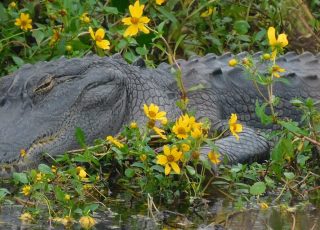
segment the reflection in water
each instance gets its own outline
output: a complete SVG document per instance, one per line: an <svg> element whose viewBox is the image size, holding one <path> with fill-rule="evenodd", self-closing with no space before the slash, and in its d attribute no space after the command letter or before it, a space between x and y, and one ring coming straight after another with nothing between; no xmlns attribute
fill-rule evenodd
<svg viewBox="0 0 320 230"><path fill-rule="evenodd" d="M96 213L95 218L100 220L95 229L163 229L164 226L170 229L198 229L205 230L232 229L236 230L249 229L257 230L264 229L271 229L275 230L290 229L302 230L307 229L320 229L320 210L310 205L294 212L280 212L279 208L270 208L265 210L251 209L239 212L234 209L231 202L222 199L218 199L214 201L203 202L193 207L179 205L173 208L174 210L155 213L152 219L152 215L147 216L148 212L145 203L138 203L134 205L129 202L113 202L109 203L110 210L103 212ZM5 229L63 229L63 226L51 225L47 222L28 225L23 224L18 220L23 206L11 205L3 205L0 210L0 230ZM80 229L80 226L75 226L71 229ZM154 223L154 217L159 223Z"/></svg>

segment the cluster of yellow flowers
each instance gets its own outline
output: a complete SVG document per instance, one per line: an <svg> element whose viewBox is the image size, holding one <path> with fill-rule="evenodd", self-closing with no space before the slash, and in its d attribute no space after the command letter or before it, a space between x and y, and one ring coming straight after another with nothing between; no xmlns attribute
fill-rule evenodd
<svg viewBox="0 0 320 230"><path fill-rule="evenodd" d="M148 127L154 130L155 133L159 135L162 139L166 139L168 138L164 135L165 131L156 126L158 120L159 121L160 121L162 125L168 124L167 123L168 121L166 117L166 112L162 111L160 111L158 106L152 103L148 107L145 103L144 106L144 112L148 119L149 119L148 123Z"/></svg>
<svg viewBox="0 0 320 230"><path fill-rule="evenodd" d="M183 115L178 119L173 127L172 131L176 134L177 138L181 139L185 139L189 136L191 135L192 137L196 139L200 139L202 136L203 135L202 130L202 123L200 123L196 122L196 120L194 116L189 116L188 114L184 114L186 115Z"/></svg>
<svg viewBox="0 0 320 230"><path fill-rule="evenodd" d="M143 16L143 12L145 5L140 5L139 0L138 0L133 5L129 5L130 17L126 17L122 19L123 25L128 26L123 35L125 37L133 36L137 35L139 31L148 34L150 31L147 26L150 20L147 16ZM105 35L105 31L103 28L99 28L95 33L91 27L89 27L89 33L91 37L95 42L96 46L104 50L110 50L110 40L104 39ZM16 17L15 25L20 27L22 30L27 31L32 29L32 20L29 14L25 13L21 13L17 19ZM91 22L91 18L90 18L88 13L84 12L79 18L82 22L87 24ZM17 8L16 3L13 2L9 4L9 8L12 9ZM156 5L162 5L166 0L156 0ZM54 41L57 41L55 33L50 44L54 44ZM73 49L69 47L69 51Z"/></svg>
<svg viewBox="0 0 320 230"><path fill-rule="evenodd" d="M271 54L267 53L263 54L262 57L263 60L270 60L270 58L273 62L273 66L270 69L270 73L272 77L281 78L280 73L285 72L285 69L275 64L275 59L277 55L278 52L283 50L283 48L287 46L288 42L287 35L283 33L276 37L276 31L274 27L269 27L267 33L269 44L271 48ZM230 67L234 67L238 64L238 60L234 58L228 61L230 62L228 63ZM242 64L247 67L250 67L251 63L249 63L247 58L246 58L242 60Z"/></svg>

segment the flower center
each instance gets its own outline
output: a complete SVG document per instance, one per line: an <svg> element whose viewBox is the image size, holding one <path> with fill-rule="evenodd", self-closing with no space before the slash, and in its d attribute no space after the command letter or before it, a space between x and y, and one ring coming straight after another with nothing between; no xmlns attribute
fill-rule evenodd
<svg viewBox="0 0 320 230"><path fill-rule="evenodd" d="M167 161L169 162L173 162L174 160L174 156L173 155L169 155L168 157L167 155Z"/></svg>
<svg viewBox="0 0 320 230"><path fill-rule="evenodd" d="M149 116L153 118L154 117L156 117L156 112L152 111L149 111Z"/></svg>
<svg viewBox="0 0 320 230"><path fill-rule="evenodd" d="M23 20L21 20L21 26L26 26L27 25L27 21Z"/></svg>
<svg viewBox="0 0 320 230"><path fill-rule="evenodd" d="M186 134L186 131L184 127L179 127L178 129L178 133L183 135Z"/></svg>
<svg viewBox="0 0 320 230"><path fill-rule="evenodd" d="M103 38L101 36L97 35L95 37L96 41L102 41Z"/></svg>
<svg viewBox="0 0 320 230"><path fill-rule="evenodd" d="M133 17L131 17L131 23L134 24L138 24L139 22L139 18Z"/></svg>

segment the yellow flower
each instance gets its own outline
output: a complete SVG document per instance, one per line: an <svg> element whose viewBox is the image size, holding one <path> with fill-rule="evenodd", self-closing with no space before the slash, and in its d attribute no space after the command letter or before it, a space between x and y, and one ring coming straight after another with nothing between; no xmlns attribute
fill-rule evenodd
<svg viewBox="0 0 320 230"><path fill-rule="evenodd" d="M79 225L80 223L81 227L85 229L89 229L93 227L96 223L95 219L89 216L82 216L79 220Z"/></svg>
<svg viewBox="0 0 320 230"><path fill-rule="evenodd" d="M261 203L259 203L260 208L263 209L268 209L269 207L267 203L263 202Z"/></svg>
<svg viewBox="0 0 320 230"><path fill-rule="evenodd" d="M170 149L171 148L167 145L166 145L164 146L163 147L164 155L158 155L157 158L157 164L164 165L165 167L165 175L171 174L170 173L172 168L177 174L180 174L180 168L177 163L180 159L182 155L182 152L178 151L178 147L174 146Z"/></svg>
<svg viewBox="0 0 320 230"><path fill-rule="evenodd" d="M82 179L87 177L87 173L83 167L79 166L76 168L78 176Z"/></svg>
<svg viewBox="0 0 320 230"><path fill-rule="evenodd" d="M248 67L252 66L252 61L250 59L246 58L245 57L242 61L242 63L243 65Z"/></svg>
<svg viewBox="0 0 320 230"><path fill-rule="evenodd" d="M131 17L127 17L122 19L123 24L129 26L124 33L124 37L130 36L134 36L140 31L147 34L149 33L149 31L145 25L151 20L148 17L142 16L144 7L144 5L140 5L139 0L137 0L134 4L129 6L129 9Z"/></svg>
<svg viewBox="0 0 320 230"><path fill-rule="evenodd" d="M271 59L271 55L268 53L266 53L262 55L262 59L264 60L268 60Z"/></svg>
<svg viewBox="0 0 320 230"><path fill-rule="evenodd" d="M44 175L40 172L36 174L36 181L41 181L43 176Z"/></svg>
<svg viewBox="0 0 320 230"><path fill-rule="evenodd" d="M216 165L220 163L222 161L218 158L220 158L220 154L217 153L213 151L211 151L208 153L208 157L212 163Z"/></svg>
<svg viewBox="0 0 320 230"><path fill-rule="evenodd" d="M57 167L54 165L51 166L51 171L54 173L58 172L57 171Z"/></svg>
<svg viewBox="0 0 320 230"><path fill-rule="evenodd" d="M283 48L288 45L287 35L285 34L284 33L279 35L277 39L276 36L276 31L274 27L269 27L267 34L268 34L269 45L271 46L272 50L272 56L273 60L276 56L277 55L277 51L282 49Z"/></svg>
<svg viewBox="0 0 320 230"><path fill-rule="evenodd" d="M63 218L57 217L53 219L53 221L61 224L67 227L69 227L73 224L74 220L71 216L66 216Z"/></svg>
<svg viewBox="0 0 320 230"><path fill-rule="evenodd" d="M74 48L70 45L66 45L65 48L65 49L67 52L71 52L73 49Z"/></svg>
<svg viewBox="0 0 320 230"><path fill-rule="evenodd" d="M165 131L164 130L159 128L155 126L154 125L153 129L162 139L166 140L168 138L164 135Z"/></svg>
<svg viewBox="0 0 320 230"><path fill-rule="evenodd" d="M162 5L166 0L156 0L156 4L158 5Z"/></svg>
<svg viewBox="0 0 320 230"><path fill-rule="evenodd" d="M71 197L69 194L65 194L64 199L64 200L69 201Z"/></svg>
<svg viewBox="0 0 320 230"><path fill-rule="evenodd" d="M190 129L189 117L183 116L181 116L176 122L172 129L172 130L176 135L179 139L186 139L189 135Z"/></svg>
<svg viewBox="0 0 320 230"><path fill-rule="evenodd" d="M155 104L151 103L149 107L145 104L144 105L144 112L147 117L152 120L159 120L161 121L166 119L166 112L164 111L160 111L159 113L159 107L156 105Z"/></svg>
<svg viewBox="0 0 320 230"><path fill-rule="evenodd" d="M29 19L29 14L27 14L21 13L19 18L16 18L15 21L15 25L20 27L22 30L27 31L27 30L32 29L32 24L31 26L32 20L33 19Z"/></svg>
<svg viewBox="0 0 320 230"><path fill-rule="evenodd" d="M280 67L281 66L275 65L273 67L272 65L271 72L271 73L274 77L279 78L280 78L280 74L278 74L286 71L285 69Z"/></svg>
<svg viewBox="0 0 320 230"><path fill-rule="evenodd" d="M237 123L237 115L235 114L231 114L231 116L229 120L229 128L233 136L234 135L238 141L239 139L239 137L237 133L238 133L242 132L242 128L243 128L241 124Z"/></svg>
<svg viewBox="0 0 320 230"><path fill-rule="evenodd" d="M30 186L32 185L25 185L24 187L23 185L22 192L20 192L26 196L30 195L32 187Z"/></svg>
<svg viewBox="0 0 320 230"><path fill-rule="evenodd" d="M238 63L239 62L235 59L233 59L229 60L229 63L228 63L230 67L235 67Z"/></svg>
<svg viewBox="0 0 320 230"><path fill-rule="evenodd" d="M27 154L25 149L21 149L20 151L20 155L23 159L26 155Z"/></svg>
<svg viewBox="0 0 320 230"><path fill-rule="evenodd" d="M83 190L89 190L93 188L94 187L90 184L86 184L84 185L83 186Z"/></svg>
<svg viewBox="0 0 320 230"><path fill-rule="evenodd" d="M215 9L216 8L210 7L208 9L200 14L200 17L208 17L213 14L213 13Z"/></svg>
<svg viewBox="0 0 320 230"><path fill-rule="evenodd" d="M138 126L136 122L131 122L130 125L131 130L132 129L136 129Z"/></svg>
<svg viewBox="0 0 320 230"><path fill-rule="evenodd" d="M163 125L166 125L168 122L168 120L165 116L161 121L162 126Z"/></svg>
<svg viewBox="0 0 320 230"><path fill-rule="evenodd" d="M53 34L49 43L50 46L53 46L60 38L60 32L62 31L55 29L53 30Z"/></svg>
<svg viewBox="0 0 320 230"><path fill-rule="evenodd" d="M105 49L110 49L110 43L109 41L104 39L105 35L105 32L103 28L99 28L95 33L91 27L89 27L89 32L93 40L96 41L96 45L102 49L107 50Z"/></svg>
<svg viewBox="0 0 320 230"><path fill-rule="evenodd" d="M90 17L89 17L87 12L83 13L80 17L80 20L85 23L90 23L91 20Z"/></svg>
<svg viewBox="0 0 320 230"><path fill-rule="evenodd" d="M26 212L22 214L21 214L19 218L22 222L24 222L29 223L33 221L33 218L31 214L27 212Z"/></svg>
<svg viewBox="0 0 320 230"><path fill-rule="evenodd" d="M196 128L191 131L191 136L195 139L200 139L202 135L202 131L201 128Z"/></svg>
<svg viewBox="0 0 320 230"><path fill-rule="evenodd" d="M123 148L125 146L123 144L111 136L107 136L106 139L108 141L113 144L119 148Z"/></svg>
<svg viewBox="0 0 320 230"><path fill-rule="evenodd" d="M145 161L147 158L148 157L144 154L142 154L141 156L140 154L140 159L141 161Z"/></svg>
<svg viewBox="0 0 320 230"><path fill-rule="evenodd" d="M180 148L182 152L186 152L190 150L190 145L185 143L181 144Z"/></svg>
<svg viewBox="0 0 320 230"><path fill-rule="evenodd" d="M13 9L17 8L17 6L16 2L11 2L9 5L10 10L11 9Z"/></svg>

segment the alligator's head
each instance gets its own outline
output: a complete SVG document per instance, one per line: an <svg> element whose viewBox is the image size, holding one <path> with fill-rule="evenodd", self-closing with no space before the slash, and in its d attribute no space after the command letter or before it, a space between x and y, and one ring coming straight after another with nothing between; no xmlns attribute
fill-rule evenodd
<svg viewBox="0 0 320 230"><path fill-rule="evenodd" d="M123 67L128 65L122 61L115 58L101 58L93 56L80 59L62 59L52 62L25 66L11 76L0 79L0 177L12 170L21 170L39 163L41 153L47 152L51 155L56 155L70 149L79 147L75 138L75 128L79 127L84 131L88 141L117 133L121 128L128 114L126 102L127 93L125 84L126 74ZM19 154L22 148L27 152L23 160Z"/></svg>

